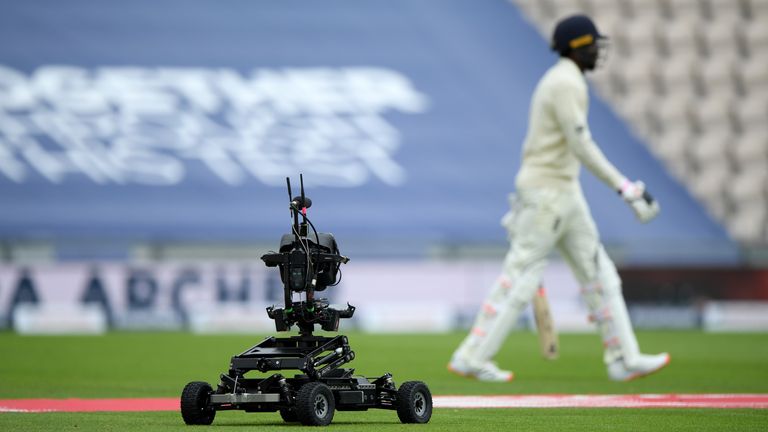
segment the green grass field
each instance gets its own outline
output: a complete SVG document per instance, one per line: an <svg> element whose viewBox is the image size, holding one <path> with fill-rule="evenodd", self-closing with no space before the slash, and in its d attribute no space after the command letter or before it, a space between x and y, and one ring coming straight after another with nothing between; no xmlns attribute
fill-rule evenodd
<svg viewBox="0 0 768 432"><path fill-rule="evenodd" d="M536 336L527 332L512 334L497 361L515 371L517 377L513 383L481 383L452 375L445 370L447 359L464 334L412 335L347 334L358 358L349 365L360 375L377 376L390 371L398 383L416 379L426 381L435 395L462 395L562 393L569 394L672 393L768 393L768 334L708 334L697 332L644 332L637 335L645 352L670 351L673 363L661 373L629 383L608 382L601 359L600 341L596 335L561 334L561 359L549 362L539 357ZM106 336L21 337L10 333L0 333L0 399L27 398L177 397L187 381L202 380L216 384L218 375L227 369L229 357L260 341L262 336L200 336L183 333L113 333ZM436 409L429 425L401 425L392 411L338 412L330 429L367 431L416 430L487 431L490 427L502 430L636 430L640 431L681 430L768 430L768 410L680 409ZM125 431L188 430L177 412L152 412L148 413L0 413L0 431L63 430L89 431L118 430ZM250 426L263 430L284 430L296 426L283 424L277 414L219 413L211 430L239 430Z"/></svg>

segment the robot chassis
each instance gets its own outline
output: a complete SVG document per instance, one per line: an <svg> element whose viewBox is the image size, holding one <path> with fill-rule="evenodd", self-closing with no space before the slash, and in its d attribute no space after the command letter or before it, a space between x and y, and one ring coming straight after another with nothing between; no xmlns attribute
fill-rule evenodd
<svg viewBox="0 0 768 432"><path fill-rule="evenodd" d="M278 267L284 287L285 307L267 307L268 316L274 320L277 332L288 331L294 323L299 327L299 336L269 337L245 351L232 357L228 372L220 375L220 382L215 390L206 382L198 381L187 383L181 394L181 412L184 422L189 425L211 425L217 411L242 410L249 412L279 412L284 422L299 422L304 425L323 426L331 423L335 411L365 411L371 408L395 410L402 423L428 423L432 414L432 398L428 386L420 381L408 381L397 387L389 372L375 379L354 375L354 369L340 367L356 358L345 336L326 337L312 335L316 323L325 331L337 331L340 319L352 317L356 308L348 304L345 309L334 309L324 298L314 298L315 292L336 284L340 266L350 260L341 255L332 234L317 233L305 214L312 201L304 195L303 178L301 176L301 195L291 199L292 233L282 236L279 252L265 254L261 258L268 267ZM245 377L252 370L263 373L279 371L264 377ZM305 300L293 301L293 292L305 294ZM292 378L280 372L287 370L299 370ZM291 180L287 179L289 200L291 196ZM314 234L308 235L308 225L312 227Z"/></svg>

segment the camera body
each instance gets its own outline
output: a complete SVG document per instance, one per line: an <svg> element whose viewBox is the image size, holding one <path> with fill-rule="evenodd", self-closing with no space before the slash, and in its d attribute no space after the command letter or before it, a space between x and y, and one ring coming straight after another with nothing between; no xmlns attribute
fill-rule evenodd
<svg viewBox="0 0 768 432"><path fill-rule="evenodd" d="M282 283L288 287L293 292L305 292L309 290L322 291L336 283L339 270L338 265L339 250L334 236L329 233L318 233L316 239L304 237L297 240L293 234L286 234L281 237L279 253L263 255L262 259L268 267L279 266ZM314 281L308 278L313 272L315 276ZM284 263L286 253L288 257L288 262Z"/></svg>

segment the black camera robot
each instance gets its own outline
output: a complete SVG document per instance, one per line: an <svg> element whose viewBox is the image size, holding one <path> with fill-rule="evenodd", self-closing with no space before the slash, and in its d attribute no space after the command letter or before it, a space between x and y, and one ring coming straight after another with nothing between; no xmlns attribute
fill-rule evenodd
<svg viewBox="0 0 768 432"><path fill-rule="evenodd" d="M426 384L419 381L407 381L397 388L389 372L376 379L353 375L354 370L340 367L356 358L345 336L326 337L313 335L314 326L319 324L324 331L337 331L340 319L353 317L356 308L348 304L345 309L334 309L325 298L315 298L315 293L338 283L339 267L350 260L341 255L333 235L317 232L306 214L312 202L305 194L301 175L301 195L292 198L290 179L286 178L292 219L292 233L282 236L279 251L266 254L260 257L268 267L278 267L284 288L285 305L281 308L267 307L268 316L275 321L276 331L287 331L296 323L300 335L284 338L270 337L231 359L228 372L220 375L220 382L215 390L206 382L191 382L184 387L181 397L181 414L185 423L191 425L210 425L213 421L217 410L242 410L249 412L279 412L284 421L319 426L331 424L335 410L364 411L370 408L396 410L402 423L428 423L432 414L432 396ZM251 370L263 373L278 371L267 376L244 378ZM284 376L280 371L295 370L300 371L292 377ZM298 294L303 300L293 301L294 293Z"/></svg>

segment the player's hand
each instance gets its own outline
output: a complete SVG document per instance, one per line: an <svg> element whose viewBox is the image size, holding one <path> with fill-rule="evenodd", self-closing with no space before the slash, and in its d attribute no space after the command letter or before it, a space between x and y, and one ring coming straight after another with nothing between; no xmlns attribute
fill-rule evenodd
<svg viewBox="0 0 768 432"><path fill-rule="evenodd" d="M660 211L660 207L658 203L647 191L643 182L639 181L632 182L625 178L618 191L622 198L630 205L636 216L642 223L646 223L656 217Z"/></svg>

